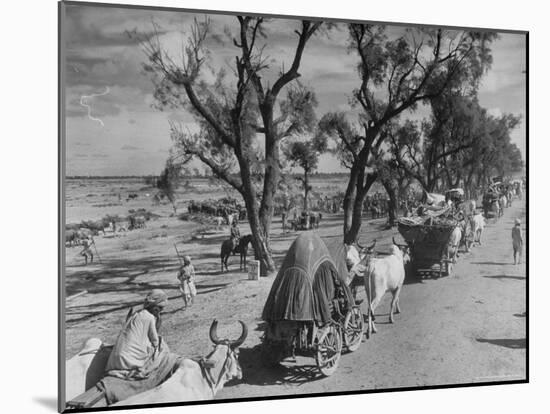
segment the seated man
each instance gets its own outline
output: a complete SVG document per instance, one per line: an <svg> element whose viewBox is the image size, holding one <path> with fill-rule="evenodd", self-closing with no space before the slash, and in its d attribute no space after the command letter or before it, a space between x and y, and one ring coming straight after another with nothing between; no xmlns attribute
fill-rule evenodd
<svg viewBox="0 0 550 414"><path fill-rule="evenodd" d="M143 309L135 313L129 317L117 339L106 366L106 374L120 378L145 378L150 374L149 370L152 368L151 363L156 354L160 352L160 338L157 331L157 327L160 322L160 313L168 301L167 296L161 289L155 289L146 296Z"/></svg>
<svg viewBox="0 0 550 414"><path fill-rule="evenodd" d="M170 353L167 345L162 340L157 331L160 325L160 313L167 303L168 299L166 294L161 289L153 289L145 299L143 309L135 313L130 313L113 347L106 364L104 378L85 392L67 403L67 407L77 408L102 407L112 404L153 388L163 382L170 374L177 360L177 355Z"/></svg>

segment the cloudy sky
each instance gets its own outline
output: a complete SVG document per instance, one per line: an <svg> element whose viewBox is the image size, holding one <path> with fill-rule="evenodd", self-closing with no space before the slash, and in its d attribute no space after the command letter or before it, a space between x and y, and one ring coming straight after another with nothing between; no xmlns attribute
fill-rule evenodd
<svg viewBox="0 0 550 414"><path fill-rule="evenodd" d="M142 48L127 32L151 33L153 22L162 28L160 40L167 49L177 56L193 18L204 19L204 15L175 12L108 8L67 5L65 30L66 52L66 111L67 175L134 175L159 174L167 158L171 144L168 123L171 119L193 127L193 119L183 111L161 112L153 108L153 86L148 76L142 73L141 65L145 58ZM346 50L347 34L343 27L331 32L330 36L315 36L307 45L300 70L302 83L315 88L319 103L317 113L319 117L326 112L336 110L349 110L348 102L351 91L359 84L355 68L357 57ZM479 95L480 103L494 114L513 113L525 119L526 111L525 91L526 87L525 70L526 50L525 35L503 34L492 46L493 66L483 81ZM297 36L293 32L299 25L299 21L278 19L266 26L269 43L265 53L271 57L271 70L264 74L264 81L274 76L281 66L289 68ZM215 70L223 66L229 68L238 52L226 35L227 31L234 32L238 23L234 16L211 15L211 34L206 42L210 50L210 67ZM513 140L525 154L526 127L524 121L513 133ZM324 171L341 171L338 161L325 155L319 168ZM207 69L203 75L206 81L213 79L213 74Z"/></svg>

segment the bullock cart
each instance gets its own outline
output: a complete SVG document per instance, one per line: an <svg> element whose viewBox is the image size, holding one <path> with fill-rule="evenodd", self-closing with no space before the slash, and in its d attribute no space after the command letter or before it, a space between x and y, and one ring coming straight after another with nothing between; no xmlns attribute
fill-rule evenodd
<svg viewBox="0 0 550 414"><path fill-rule="evenodd" d="M500 206L499 205L499 194L495 191L491 191L483 194L482 205L485 216L487 219L492 218L498 219L499 215Z"/></svg>
<svg viewBox="0 0 550 414"><path fill-rule="evenodd" d="M267 325L262 341L262 359L267 366L275 366L287 357L303 356L315 358L317 367L323 375L329 376L336 371L343 349L351 352L358 349L362 340L364 329L364 321L359 307L355 305L352 295L341 272L345 267L344 256L335 261L324 243L317 234L308 232L298 236L291 246L275 279L261 316Z"/></svg>
<svg viewBox="0 0 550 414"><path fill-rule="evenodd" d="M457 224L454 220L437 220L437 222L431 218L427 220L423 223L419 223L409 219L403 218L398 221L398 230L410 248L411 264L411 268L414 274L421 275L428 275L440 277L444 275L449 276L452 272L452 260L447 257L447 249L450 237Z"/></svg>
<svg viewBox="0 0 550 414"><path fill-rule="evenodd" d="M309 225L307 217L303 216L301 216L290 222L290 225L293 231L304 230L308 230Z"/></svg>

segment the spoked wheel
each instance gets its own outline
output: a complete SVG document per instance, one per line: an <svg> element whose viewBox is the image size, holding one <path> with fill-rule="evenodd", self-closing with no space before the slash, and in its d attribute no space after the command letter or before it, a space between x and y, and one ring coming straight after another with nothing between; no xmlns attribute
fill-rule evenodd
<svg viewBox="0 0 550 414"><path fill-rule="evenodd" d="M342 351L342 338L339 329L333 325L329 325L322 330L317 344L316 359L317 365L321 373L326 376L330 376L336 371Z"/></svg>
<svg viewBox="0 0 550 414"><path fill-rule="evenodd" d="M350 312L346 315L343 328L344 342L349 352L354 352L360 347L364 330L364 321L362 313L359 307L353 307Z"/></svg>

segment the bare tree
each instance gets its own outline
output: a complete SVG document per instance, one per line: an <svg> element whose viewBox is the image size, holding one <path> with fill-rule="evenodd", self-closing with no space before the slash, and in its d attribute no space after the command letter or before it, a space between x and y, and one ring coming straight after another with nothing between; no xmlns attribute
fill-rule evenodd
<svg viewBox="0 0 550 414"><path fill-rule="evenodd" d="M178 155L195 157L209 167L215 176L225 181L242 195L251 229L256 256L270 272L275 269L269 246L269 235L274 205L274 197L281 172L280 141L293 133L306 131L310 127L300 111L304 100L308 99L307 92L299 89L287 90L286 99L280 99L281 91L300 76L299 70L304 50L309 39L319 28L322 23L305 20L297 23L295 49L290 67L281 70L272 84L261 77L272 61L264 53L268 36L264 28L268 21L262 17L237 16L238 25L237 34L231 38L237 52L232 70L232 81L227 80L228 75L224 67L218 70L214 84L207 83L201 76L208 57L207 41L210 29L210 21L199 22L195 20L180 60L173 58L163 46L158 35L143 41L148 61L143 67L151 74L155 87L155 96L160 108L169 107L191 111L199 127L198 131L192 132L172 123L172 135ZM257 144L257 134L263 135L263 149Z"/></svg>

